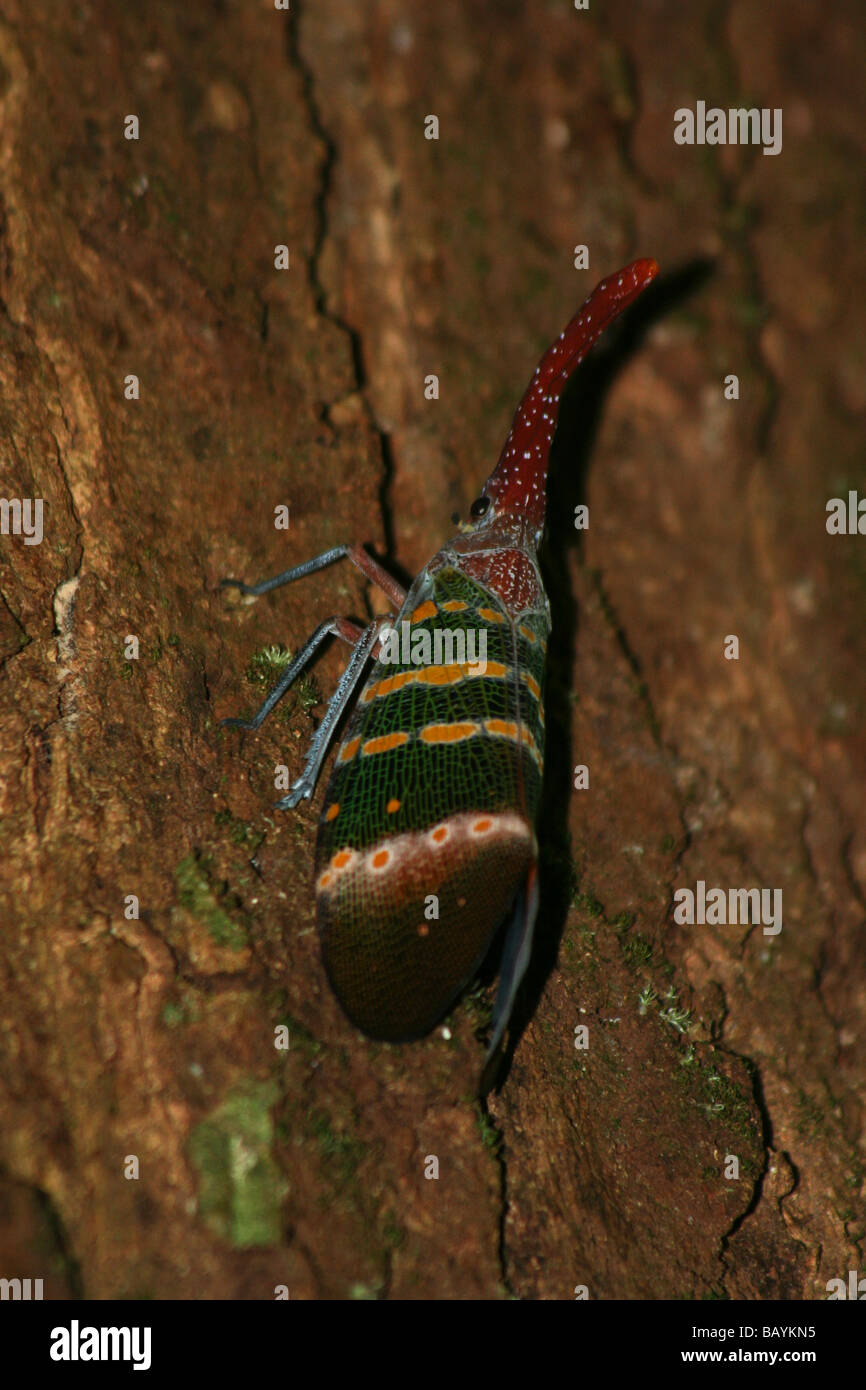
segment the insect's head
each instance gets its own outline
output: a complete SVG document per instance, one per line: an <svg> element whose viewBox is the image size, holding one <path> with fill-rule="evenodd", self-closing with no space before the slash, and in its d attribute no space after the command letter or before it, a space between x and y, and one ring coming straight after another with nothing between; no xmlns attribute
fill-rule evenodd
<svg viewBox="0 0 866 1390"><path fill-rule="evenodd" d="M509 545L536 546L540 543L544 522L544 504L543 487L539 496L540 506L529 505L536 499L531 492L516 501L501 487L501 479L494 474L486 483L483 491L472 503L465 518L455 514L452 519L470 549Z"/></svg>
<svg viewBox="0 0 866 1390"><path fill-rule="evenodd" d="M478 529L483 518L489 515L491 504L491 498L485 494L481 494L470 506L467 519L463 519L458 512L453 513L451 519L453 524L457 525L461 534L474 534Z"/></svg>

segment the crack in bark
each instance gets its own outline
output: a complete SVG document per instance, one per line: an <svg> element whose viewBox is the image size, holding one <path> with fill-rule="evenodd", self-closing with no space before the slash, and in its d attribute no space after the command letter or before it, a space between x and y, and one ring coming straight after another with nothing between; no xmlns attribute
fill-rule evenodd
<svg viewBox="0 0 866 1390"><path fill-rule="evenodd" d="M53 1239L62 1268L63 1276L67 1282L71 1297L75 1299L83 1299L85 1295L83 1272L72 1243L53 1197L45 1188L33 1186L32 1190Z"/></svg>
<svg viewBox="0 0 866 1390"><path fill-rule="evenodd" d="M477 1103L483 1125L488 1127L496 1134L497 1142L492 1155L497 1168L499 1181L499 1209L497 1227L497 1260L502 1286L507 1296L513 1299L519 1298L512 1286L508 1265L506 1233L506 1225L509 1209L508 1186L508 1170L506 1152L506 1140L504 1126L491 1114L486 1097L480 1097Z"/></svg>
<svg viewBox="0 0 866 1390"><path fill-rule="evenodd" d="M759 152L746 146L743 165L738 173L726 176L717 152L713 163L719 198L721 216L726 226L728 248L742 275L747 294L752 301L763 303L760 268L749 234L749 218L741 219L742 211L752 206L739 192ZM741 334L748 360L758 382L763 385L764 398L759 406L754 426L754 449L750 452L749 472L767 456L779 409L780 391L778 380L761 346L761 323L755 327L742 327ZM765 1165L748 1208L733 1224L723 1239L720 1252L723 1259L729 1241L746 1218L759 1208L774 1146L774 1128L768 1103L765 1099L761 1066L756 1059L739 1054L753 1076L753 1094L761 1117L765 1150ZM724 75L733 91L740 89L735 59L729 39L730 6L726 6L718 15L710 17L710 36L720 57ZM787 1164L793 1177L791 1189L774 1200L784 1223L783 1204L799 1187L799 1173L789 1153L782 1151L781 1156ZM806 810L799 827L806 868L818 890L819 884L805 835L808 814ZM832 1022L818 982L816 997L825 1016ZM802 1245L785 1224L788 1239Z"/></svg>
<svg viewBox="0 0 866 1390"><path fill-rule="evenodd" d="M296 3L293 11L287 16L284 29L286 54L290 68L297 73L300 82L302 99L310 128L321 144L323 151L319 174L319 185L313 200L313 241L307 260L307 269L317 311L320 315L344 330L351 339L355 337L351 329L330 310L327 301L327 292L320 275L320 264L328 234L328 203L332 190L334 168L337 160L336 142L325 127L315 92L315 78L311 67L301 53L300 28L304 11L301 3ZM356 374L359 386L363 384L356 364Z"/></svg>
<svg viewBox="0 0 866 1390"><path fill-rule="evenodd" d="M728 1273L724 1263L729 1242L750 1215L759 1207L770 1166L774 1137L772 1118L765 1098L760 1067L755 1060L722 1045L725 1019L718 1028L719 1044L726 1055L737 1058L746 1068L752 1080L752 1100L760 1119L764 1162L748 1205L736 1215L718 1243L722 1289ZM663 742L660 724L638 659L631 646L603 584L599 571L591 575L605 616L638 687L638 695L646 713L653 740L667 763L670 753ZM758 332L745 333L747 353L756 378L764 384L764 399L756 418L754 462L766 453L778 411L779 385L761 349ZM728 239L750 297L760 298L760 270L745 229L737 233L733 228ZM620 160L629 175L645 193L656 193L639 169L631 151L630 141L639 108L637 101L630 121L617 121L617 147ZM727 178L717 157L715 167L721 216L729 223L744 203L737 191L748 170ZM675 858L669 886L672 894L675 879L691 842L686 815L686 804L675 779L671 779L683 837ZM718 17L716 39L725 72L733 84L735 77L734 64L727 40L729 10L727 6ZM635 74L623 50L618 50L633 83ZM794 1164L787 1159L794 1177L794 1192L798 1180ZM745 949L748 936L741 944L740 957ZM725 996L725 1018L729 1012Z"/></svg>
<svg viewBox="0 0 866 1390"><path fill-rule="evenodd" d="M744 1066L752 1082L752 1099L761 1122L761 1141L763 1148L763 1166L755 1181L751 1198L745 1208L734 1217L730 1225L721 1238L719 1250L721 1260L726 1253L729 1241L748 1217L757 1209L763 1196L764 1183L769 1172L771 1154L774 1148L774 1136L771 1116L764 1097L759 1069L751 1059L725 1046L720 1046L719 1050L726 1056L736 1059ZM721 1282L724 1288L724 1274Z"/></svg>
<svg viewBox="0 0 866 1390"><path fill-rule="evenodd" d="M855 831L850 831L846 836L840 847L840 856L843 873L855 902L866 912L866 900L851 859L851 850L855 835Z"/></svg>
<svg viewBox="0 0 866 1390"><path fill-rule="evenodd" d="M299 78L303 103L311 129L323 147L318 190L313 200L314 226L312 246L306 258L308 276L317 312L344 334L348 342L357 392L362 402L366 419L379 442L382 466L382 479L378 494L385 543L384 560L393 564L396 554L395 536L390 496L395 470L390 436L379 426L368 395L369 382L365 367L361 334L329 304L327 289L321 277L321 262L328 236L328 205L332 194L334 171L338 157L337 145L322 116L316 92L316 79L311 65L302 53L301 29L305 7L297 2L294 11L286 18L285 33L286 54L289 65ZM322 405L322 419L330 425L330 404L325 401Z"/></svg>
<svg viewBox="0 0 866 1390"><path fill-rule="evenodd" d="M379 443L382 467L382 477L378 497L385 543L384 558L386 563L395 564L396 546L393 512L390 496L396 469L390 437L378 424L368 394L369 381L365 367L361 334L329 304L327 288L321 276L321 263L329 233L328 210L338 152L336 141L326 126L316 93L316 79L312 68L302 52L301 31L305 6L298 3L287 20L285 30L286 55L290 67L297 73L309 124L324 150L319 173L319 187L314 199L314 228L312 246L306 258L308 276L317 312L346 336L350 349L356 386L363 404L365 416ZM502 1129L497 1125L500 1142L497 1148L496 1159L500 1179L497 1259L503 1286L508 1294L514 1297L507 1266L505 1227L508 1211L507 1166ZM384 1284L379 1296L387 1299L392 1276L390 1258L386 1256ZM324 421L330 425L330 406L323 402L322 413ZM495 1124L484 1105L484 1112L490 1124Z"/></svg>

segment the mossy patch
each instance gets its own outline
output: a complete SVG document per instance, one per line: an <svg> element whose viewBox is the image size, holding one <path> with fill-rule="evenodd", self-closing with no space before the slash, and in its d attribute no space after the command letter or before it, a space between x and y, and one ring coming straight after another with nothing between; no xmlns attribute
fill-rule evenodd
<svg viewBox="0 0 866 1390"><path fill-rule="evenodd" d="M226 946L234 950L240 950L247 946L247 936L243 927L232 919L220 905L217 894L208 877L208 865L206 861L197 859L195 855L188 855L175 868L175 876L180 904L198 921L203 923L214 942L220 946Z"/></svg>
<svg viewBox="0 0 866 1390"><path fill-rule="evenodd" d="M199 1175L199 1210L206 1225L221 1238L237 1248L272 1245L281 1239L281 1206L289 1187L271 1152L274 1136L271 1108L278 1096L275 1083L249 1082L239 1087L192 1132L188 1148L189 1156Z"/></svg>
<svg viewBox="0 0 866 1390"><path fill-rule="evenodd" d="M269 645L254 653L249 662L245 675L249 683L269 691L277 684L294 657L291 650L279 645ZM322 696L315 679L303 673L295 681L279 705L282 722L288 722L299 712L307 713L321 702Z"/></svg>

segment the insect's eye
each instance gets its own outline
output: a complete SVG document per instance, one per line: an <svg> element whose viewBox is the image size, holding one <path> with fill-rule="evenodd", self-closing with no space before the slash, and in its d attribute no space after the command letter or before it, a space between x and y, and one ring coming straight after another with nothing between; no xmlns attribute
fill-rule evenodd
<svg viewBox="0 0 866 1390"><path fill-rule="evenodd" d="M490 498L485 496L481 496L474 501L470 508L470 515L474 518L480 518L486 513L490 505Z"/></svg>

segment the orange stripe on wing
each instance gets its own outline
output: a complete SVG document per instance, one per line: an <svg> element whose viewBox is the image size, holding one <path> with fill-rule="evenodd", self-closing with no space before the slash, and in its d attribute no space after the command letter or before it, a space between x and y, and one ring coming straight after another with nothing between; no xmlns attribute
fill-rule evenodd
<svg viewBox="0 0 866 1390"><path fill-rule="evenodd" d="M475 663L436 665L431 665L421 669L417 674L417 680L419 684L441 685L458 683L465 679L473 679L481 677L506 677L508 668L503 664L489 661L484 664L484 670L472 670Z"/></svg>
<svg viewBox="0 0 866 1390"><path fill-rule="evenodd" d="M508 668L502 663L487 661L482 671L472 669L477 663L430 665L420 667L416 670L401 671L369 686L362 694L361 701L367 703L397 691L412 683L424 685L443 685L459 683L463 680L488 677L503 678L508 675ZM533 682L536 694L540 696L537 683Z"/></svg>
<svg viewBox="0 0 866 1390"><path fill-rule="evenodd" d="M363 744L362 756L375 755L391 751L396 748L401 746L409 741L409 735L403 732L395 732L380 736L369 740Z"/></svg>
<svg viewBox="0 0 866 1390"><path fill-rule="evenodd" d="M361 703L368 703L377 697L386 695L402 688L416 679L416 671L409 670L395 673L395 674L375 683L364 690L361 697Z"/></svg>
<svg viewBox="0 0 866 1390"><path fill-rule="evenodd" d="M465 669L455 664L446 664L444 665L430 665L419 670L416 674L416 680L418 684L439 685L444 685L456 683L464 679L467 673Z"/></svg>
<svg viewBox="0 0 866 1390"><path fill-rule="evenodd" d="M470 738L481 732L481 727L478 723L465 721L448 724L441 723L428 725L420 730L419 737L424 741L430 743L450 743Z"/></svg>

